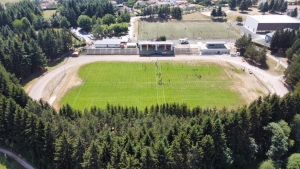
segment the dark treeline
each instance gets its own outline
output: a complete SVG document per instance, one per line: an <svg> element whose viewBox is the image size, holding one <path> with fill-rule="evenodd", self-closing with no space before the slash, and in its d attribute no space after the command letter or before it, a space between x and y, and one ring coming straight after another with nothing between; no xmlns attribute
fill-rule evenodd
<svg viewBox="0 0 300 169"><path fill-rule="evenodd" d="M80 111L72 109L69 105L65 105L57 112L46 103L42 101L36 102L29 98L17 83L17 79L6 72L4 68L0 66L0 144L11 149L21 155L38 168L152 168L179 168L257 168L262 161L277 168L285 167L287 158L292 154L300 152L300 117L299 113L300 107L300 94L288 94L282 98L276 95L268 95L253 102L247 107L242 107L236 110L228 110L224 108L219 110L199 107L191 108L184 104L169 103L147 107L143 110L139 110L135 107L128 107L109 105L104 109L93 107L89 110Z"/></svg>
<svg viewBox="0 0 300 169"><path fill-rule="evenodd" d="M80 15L86 15L90 17L101 18L105 15L108 14L114 15L114 10L112 4L110 3L106 0L74 0L64 1L60 0L58 1L60 5L58 10L56 11L59 13L54 14L51 19L56 19L62 17L60 16L65 16L72 26L77 26L77 20Z"/></svg>
<svg viewBox="0 0 300 169"><path fill-rule="evenodd" d="M292 88L296 88L297 84L300 86L300 73L299 75L300 69L300 34L299 30L297 31L290 29L285 29L281 28L276 31L273 36L270 43L270 49L274 52L278 52L285 53L286 56L290 64L288 68L285 70L284 74L286 79L286 83L288 83Z"/></svg>
<svg viewBox="0 0 300 169"><path fill-rule="evenodd" d="M142 7L141 16L148 16L153 17L151 16L157 15L162 18L167 17L170 15L171 15L173 19L182 19L182 11L180 7L172 7L172 8L169 6L159 6L161 7L155 6L153 7L151 6L143 8Z"/></svg>
<svg viewBox="0 0 300 169"><path fill-rule="evenodd" d="M36 71L44 68L46 64L47 59L55 59L61 56L65 52L69 51L72 45L72 35L69 29L64 29L56 30L49 28L44 29L43 22L39 23L38 18L43 17L41 9L32 2L28 1L22 1L18 3L9 3L6 8L6 10L3 9L0 13L0 60L5 69L16 76L20 80L25 78Z"/></svg>

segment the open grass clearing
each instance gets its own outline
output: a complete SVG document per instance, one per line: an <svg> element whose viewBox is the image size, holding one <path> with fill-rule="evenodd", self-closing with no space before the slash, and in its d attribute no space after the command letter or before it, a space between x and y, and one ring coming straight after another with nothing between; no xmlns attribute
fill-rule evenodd
<svg viewBox="0 0 300 169"><path fill-rule="evenodd" d="M200 37L203 39L236 39L241 36L233 29L232 30L230 25L224 22L212 22L180 21L158 22L153 22L139 21L138 29L134 31L136 31L138 35L139 40L153 39L159 36L166 36L167 40L173 40L171 39L177 40L184 37L191 39L196 39Z"/></svg>
<svg viewBox="0 0 300 169"><path fill-rule="evenodd" d="M227 14L227 18L226 16L227 20L227 21L234 22L236 22L236 18L239 16L241 16L243 18L243 22L247 21L246 20L246 15L243 15L239 13L235 12L230 12L228 13Z"/></svg>
<svg viewBox="0 0 300 169"><path fill-rule="evenodd" d="M54 14L56 10L44 10L43 13L44 18L48 19L49 18Z"/></svg>
<svg viewBox="0 0 300 169"><path fill-rule="evenodd" d="M150 106L157 103L159 104L176 102L179 103L187 103L188 106L216 107L221 108L225 106L228 108L234 108L246 104L246 100L241 94L234 81L219 63L211 62L181 61L183 62L165 62L161 61L155 67L155 62L146 63L140 62L97 62L82 66L78 73L84 82L79 86L70 90L61 100L60 105L68 103L74 108L83 110L92 106L96 106L104 108L108 103L116 105L131 106L136 106L142 109L146 106Z"/></svg>

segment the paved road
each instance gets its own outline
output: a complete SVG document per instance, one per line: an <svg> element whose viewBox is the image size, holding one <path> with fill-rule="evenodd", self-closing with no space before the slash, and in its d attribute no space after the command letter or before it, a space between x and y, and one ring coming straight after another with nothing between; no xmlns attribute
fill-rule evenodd
<svg viewBox="0 0 300 169"><path fill-rule="evenodd" d="M233 24L232 25L238 28L244 32L246 34L250 34L252 38L252 41L254 41L258 43L263 44L265 46L270 47L270 43L266 43L265 40L264 36L265 35L261 34L254 33L249 30L241 24L237 24L237 22L233 22Z"/></svg>
<svg viewBox="0 0 300 169"><path fill-rule="evenodd" d="M3 148L0 148L0 152L1 152L7 155L13 159L25 168L28 169L34 169L34 167L33 167L25 161L15 154L11 152L10 151Z"/></svg>
<svg viewBox="0 0 300 169"><path fill-rule="evenodd" d="M141 61L145 62L154 60L158 59L159 60L200 60L221 61L230 62L241 66L247 69L251 69L255 73L259 74L263 79L268 81L274 88L276 93L281 96L285 95L288 91L287 89L280 80L280 76L274 76L265 71L252 66L245 62L242 62L242 58L238 57L222 56L207 56L191 55L185 56L187 55L182 55L174 57L141 57L137 55L127 56L122 56L118 55L112 56L101 56L90 55L86 56L82 56L77 58L69 58L67 62L62 66L55 69L47 73L43 76L34 84L29 92L29 96L36 100L42 99L42 93L48 83L61 72L75 66L89 63L97 61Z"/></svg>

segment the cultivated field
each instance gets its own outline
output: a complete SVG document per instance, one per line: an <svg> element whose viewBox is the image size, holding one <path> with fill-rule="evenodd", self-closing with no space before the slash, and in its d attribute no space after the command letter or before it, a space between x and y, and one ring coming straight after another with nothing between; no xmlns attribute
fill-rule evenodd
<svg viewBox="0 0 300 169"><path fill-rule="evenodd" d="M240 92L232 77L235 74L241 74L246 73L240 70L231 71L230 76L221 63L215 62L194 61L190 61L156 62L155 61L144 63L146 62L97 62L82 66L79 71L79 76L83 79L83 83L79 86L69 91L61 100L60 105L68 103L74 108L79 109L90 108L90 106L98 106L104 108L108 103L116 105L118 104L130 106L133 105L143 109L146 106L150 106L157 103L160 104L168 102L187 103L188 106L196 106L211 107L215 106L219 108L225 107L231 108L243 105L246 101Z"/></svg>
<svg viewBox="0 0 300 169"><path fill-rule="evenodd" d="M210 22L188 21L182 21L184 22L179 21L159 22L155 22L139 21L138 28L136 31L139 40L153 39L159 36L166 36L168 41L173 39L177 40L180 38L184 38L186 37L190 39L196 39L201 37L203 39L236 39L240 37L240 35L230 27L228 23L222 22Z"/></svg>

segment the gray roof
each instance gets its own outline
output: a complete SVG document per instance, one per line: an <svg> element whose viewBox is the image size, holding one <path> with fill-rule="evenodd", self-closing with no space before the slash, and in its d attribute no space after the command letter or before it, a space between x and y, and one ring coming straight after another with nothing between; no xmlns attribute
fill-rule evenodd
<svg viewBox="0 0 300 169"><path fill-rule="evenodd" d="M214 41L210 42L206 42L206 44L226 44L226 42L224 41Z"/></svg>
<svg viewBox="0 0 300 169"><path fill-rule="evenodd" d="M286 15L248 15L247 18L252 18L256 20L260 23L300 23L300 20Z"/></svg>
<svg viewBox="0 0 300 169"><path fill-rule="evenodd" d="M102 39L104 40L99 40L93 43L96 45L105 45L120 44L122 40L123 39Z"/></svg>
<svg viewBox="0 0 300 169"><path fill-rule="evenodd" d="M147 44L152 45L159 44L157 45L162 45L166 44L169 45L173 45L174 43L170 41L141 41L137 43L140 45L146 45Z"/></svg>

